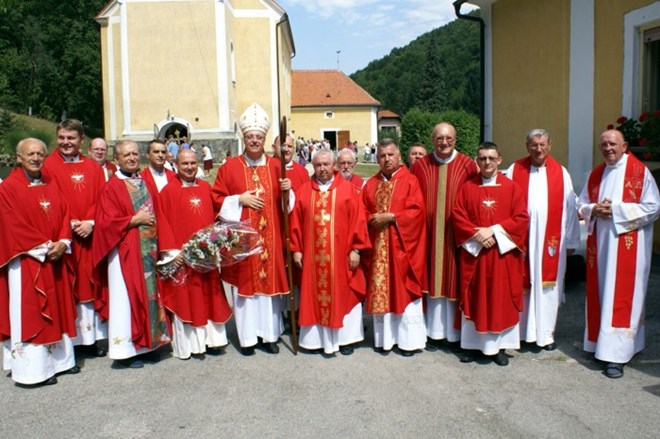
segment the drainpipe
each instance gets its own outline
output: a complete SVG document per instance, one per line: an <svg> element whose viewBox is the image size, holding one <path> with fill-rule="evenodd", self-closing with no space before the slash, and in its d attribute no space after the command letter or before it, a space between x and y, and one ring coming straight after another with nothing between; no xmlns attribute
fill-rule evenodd
<svg viewBox="0 0 660 439"><path fill-rule="evenodd" d="M457 18L479 23L480 29L480 142L484 142L485 124L485 23L482 18L470 15L462 14L460 10L463 4L468 2L468 0L457 0L453 2L453 4L455 10L455 14Z"/></svg>
<svg viewBox="0 0 660 439"><path fill-rule="evenodd" d="M281 19L277 22L276 27L276 57L277 79L277 85L278 107L278 113L280 120L283 115L281 105L280 74L279 54L280 47L279 49L280 44L279 37L280 34L279 29L280 26L285 23L289 23L288 13L284 13ZM291 43L293 46L293 40L292 36L290 32L290 23L289 25L289 34ZM295 57L295 47L293 47L292 54L291 58ZM274 121L276 126L279 126L279 119L278 121ZM284 133L280 133L277 135L281 135Z"/></svg>

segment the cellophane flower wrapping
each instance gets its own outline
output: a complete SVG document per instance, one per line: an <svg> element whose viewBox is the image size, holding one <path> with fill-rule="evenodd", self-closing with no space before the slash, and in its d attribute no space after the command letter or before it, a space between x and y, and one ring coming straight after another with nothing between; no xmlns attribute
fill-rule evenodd
<svg viewBox="0 0 660 439"><path fill-rule="evenodd" d="M250 226L248 222L228 223L217 222L195 232L182 247L181 252L186 265L197 272L206 272L235 264L252 255L257 254L263 251L258 232ZM185 279L185 273L172 263L159 266L159 272L164 279L170 278L177 283L183 283Z"/></svg>

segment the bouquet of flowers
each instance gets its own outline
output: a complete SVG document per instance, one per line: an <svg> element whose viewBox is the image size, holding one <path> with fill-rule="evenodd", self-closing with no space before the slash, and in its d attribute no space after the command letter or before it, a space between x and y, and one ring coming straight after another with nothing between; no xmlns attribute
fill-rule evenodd
<svg viewBox="0 0 660 439"><path fill-rule="evenodd" d="M217 222L195 232L182 247L181 254L186 265L198 272L206 272L235 264L254 254L261 253L263 249L258 232L245 222L235 223L223 223ZM173 258L158 264L158 273L165 279L171 278L181 284L185 279L185 274L181 273L180 267L172 263Z"/></svg>

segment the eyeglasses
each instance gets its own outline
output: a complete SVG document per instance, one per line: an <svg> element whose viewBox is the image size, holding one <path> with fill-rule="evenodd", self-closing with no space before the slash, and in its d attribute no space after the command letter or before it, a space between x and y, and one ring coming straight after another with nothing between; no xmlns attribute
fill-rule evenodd
<svg viewBox="0 0 660 439"><path fill-rule="evenodd" d="M477 160L481 162L485 162L489 161L494 162L500 159L500 157L480 156L482 157L477 157Z"/></svg>

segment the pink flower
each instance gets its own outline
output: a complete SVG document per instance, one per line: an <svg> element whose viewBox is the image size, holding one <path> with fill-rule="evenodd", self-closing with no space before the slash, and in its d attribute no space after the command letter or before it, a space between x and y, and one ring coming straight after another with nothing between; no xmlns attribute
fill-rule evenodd
<svg viewBox="0 0 660 439"><path fill-rule="evenodd" d="M626 122L628 119L628 118L624 116L620 116L616 121L618 124L622 124Z"/></svg>

